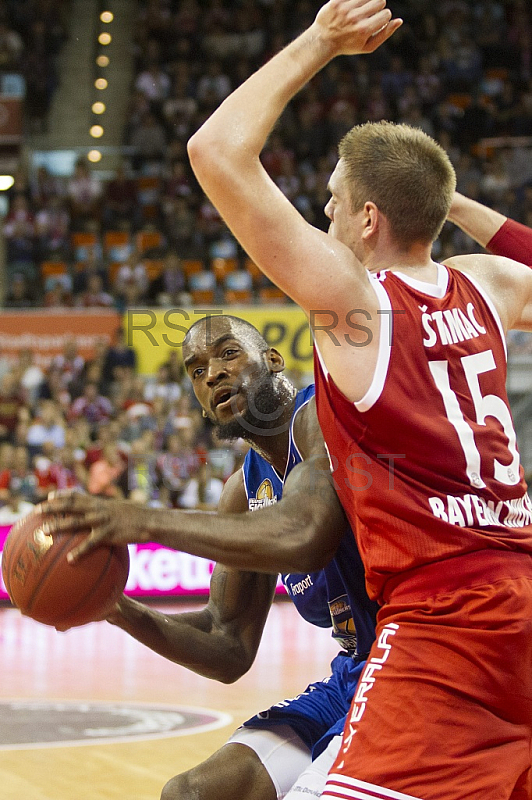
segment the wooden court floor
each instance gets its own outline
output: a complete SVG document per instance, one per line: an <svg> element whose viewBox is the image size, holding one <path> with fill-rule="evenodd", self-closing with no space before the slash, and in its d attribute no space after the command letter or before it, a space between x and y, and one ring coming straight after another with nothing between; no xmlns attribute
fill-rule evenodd
<svg viewBox="0 0 532 800"><path fill-rule="evenodd" d="M0 797L5 800L122 800L126 797L136 800L158 800L162 787L168 778L200 762L225 742L235 727L248 717L273 703L301 692L309 682L325 677L329 671L329 662L337 651L328 631L310 626L301 619L289 601L277 601L271 610L257 659L248 674L234 684L227 686L201 677L164 659L138 643L122 631L104 622L96 623L62 633L22 617L18 611L9 607L0 608L0 700L5 726L10 712L6 701L30 701L36 705L49 702L118 704L139 703L176 707L197 707L227 714L232 720L213 730L114 743L50 746L24 745L24 749L0 749ZM171 613L198 608L188 602L181 605L157 606ZM47 722L44 718L35 737L46 734Z"/></svg>

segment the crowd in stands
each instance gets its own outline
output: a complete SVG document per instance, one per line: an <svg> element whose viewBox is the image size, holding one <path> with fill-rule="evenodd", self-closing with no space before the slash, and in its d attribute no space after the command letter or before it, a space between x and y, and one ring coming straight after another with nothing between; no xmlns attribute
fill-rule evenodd
<svg viewBox="0 0 532 800"><path fill-rule="evenodd" d="M36 365L31 350L20 352L17 365L10 365L0 358L0 525L11 523L54 490L78 489L103 497L124 498L161 507L215 509L225 480L242 459L245 449L240 441L233 446L216 442L198 407L176 350L150 379L138 374L135 351L128 346L120 328L112 345L100 340L92 359L83 359L74 339L67 341L62 351L45 370Z"/></svg>
<svg viewBox="0 0 532 800"><path fill-rule="evenodd" d="M25 90L25 113L28 129L33 132L45 132L47 124L47 117L52 99L59 82L57 58L67 36L68 18L71 4L70 0L4 0L0 5L0 73L5 74L18 74L24 78Z"/></svg>
<svg viewBox="0 0 532 800"><path fill-rule="evenodd" d="M270 56L306 26L322 3L318 0L138 0L134 32L135 71L124 139L129 148L122 167L111 180L103 180L85 158L79 160L70 179L58 179L42 167L30 175L21 167L9 195L9 210L3 224L12 286L5 305L85 306L172 305L202 298L226 303L286 301L254 268L201 191L190 170L186 154L186 140L230 91ZM311 223L325 229L326 183L336 159L336 144L344 132L358 122L385 118L419 126L435 137L449 152L457 170L459 190L524 222L532 225L532 8L527 0L397 0L390 5L406 22L387 44L369 57L336 59L301 92L282 117L263 152L263 162L276 183ZM55 50L64 33L50 11L68 6L68 0L13 0L6 4L12 34L44 27ZM472 241L448 224L434 249L437 258L474 249Z"/></svg>
<svg viewBox="0 0 532 800"><path fill-rule="evenodd" d="M128 154L112 179L104 181L86 159L80 159L69 179L60 179L42 167L30 173L21 165L9 194L9 210L3 222L9 277L6 308L182 306L192 303L287 302L287 298L264 279L241 250L194 179L186 155L186 140L229 92L312 20L322 0L139 0L135 25L135 71L124 139ZM420 127L441 142L457 168L458 190L528 225L532 225L532 4L525 0L390 0L390 7L406 22L387 44L369 57L336 59L297 96L276 127L261 157L272 178L309 221L324 230L328 179L336 161L336 142L354 123L385 118ZM111 347L103 344L89 363L78 356L74 342L43 372L25 351L16 367L0 367L0 519L24 503L37 503L51 488L79 487L103 496L120 496L171 506L214 505L223 481L242 455L241 449L217 449L193 399L176 356L151 379L138 375L134 353L119 340ZM45 118L55 80L54 59L65 33L56 9L68 9L68 0L6 0L0 15L0 69L21 68L27 76L29 97L41 91L40 119ZM448 224L435 246L435 258L476 250L472 241ZM531 337L518 335L509 342L512 353L532 353ZM31 65L34 55L48 64L43 72Z"/></svg>

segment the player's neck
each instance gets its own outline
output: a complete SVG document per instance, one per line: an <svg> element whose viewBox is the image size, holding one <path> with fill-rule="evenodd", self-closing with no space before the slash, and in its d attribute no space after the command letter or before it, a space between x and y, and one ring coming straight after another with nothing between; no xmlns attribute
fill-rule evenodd
<svg viewBox="0 0 532 800"><path fill-rule="evenodd" d="M368 253L364 263L369 272L376 273L385 270L398 271L426 282L435 283L437 279L437 264L431 259L431 247L426 245L415 245L406 250L390 247L377 247Z"/></svg>
<svg viewBox="0 0 532 800"><path fill-rule="evenodd" d="M282 413L279 415L278 422L274 428L262 433L254 433L253 438L249 441L254 450L267 461L282 475L286 469L290 437L290 425L292 418L295 402L295 396L290 401L283 403Z"/></svg>

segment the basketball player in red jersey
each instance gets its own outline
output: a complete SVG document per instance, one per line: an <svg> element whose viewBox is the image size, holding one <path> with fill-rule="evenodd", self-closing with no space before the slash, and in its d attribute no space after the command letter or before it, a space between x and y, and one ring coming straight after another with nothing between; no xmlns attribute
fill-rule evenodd
<svg viewBox="0 0 532 800"><path fill-rule="evenodd" d="M381 0L329 0L309 28L231 94L188 142L189 156L199 182L247 252L260 268L307 312L315 335L317 408L340 498L356 534L370 595L381 602L376 639L346 722L343 743L322 797L331 798L421 798L425 800L515 800L529 796L532 727L532 507L526 490L505 389L505 331L511 328L532 329L532 272L517 262L490 255L462 256L443 266L431 260L431 250L450 209L455 187L454 170L445 152L420 130L384 122L352 128L339 145L340 158L329 182L331 198L324 211L331 220L328 235L310 226L269 178L259 158L266 139L290 99L335 56L370 53L401 26Z"/></svg>
<svg viewBox="0 0 532 800"><path fill-rule="evenodd" d="M459 193L455 192L448 219L459 227L472 238L492 253L508 257L532 267L532 229L486 206Z"/></svg>

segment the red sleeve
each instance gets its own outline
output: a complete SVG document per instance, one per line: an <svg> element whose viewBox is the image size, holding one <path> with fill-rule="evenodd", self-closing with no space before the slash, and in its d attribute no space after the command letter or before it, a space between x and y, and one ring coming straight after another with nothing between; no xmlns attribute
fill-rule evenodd
<svg viewBox="0 0 532 800"><path fill-rule="evenodd" d="M491 253L513 259L532 267L532 228L526 226L509 218L501 227L488 243L487 248Z"/></svg>

